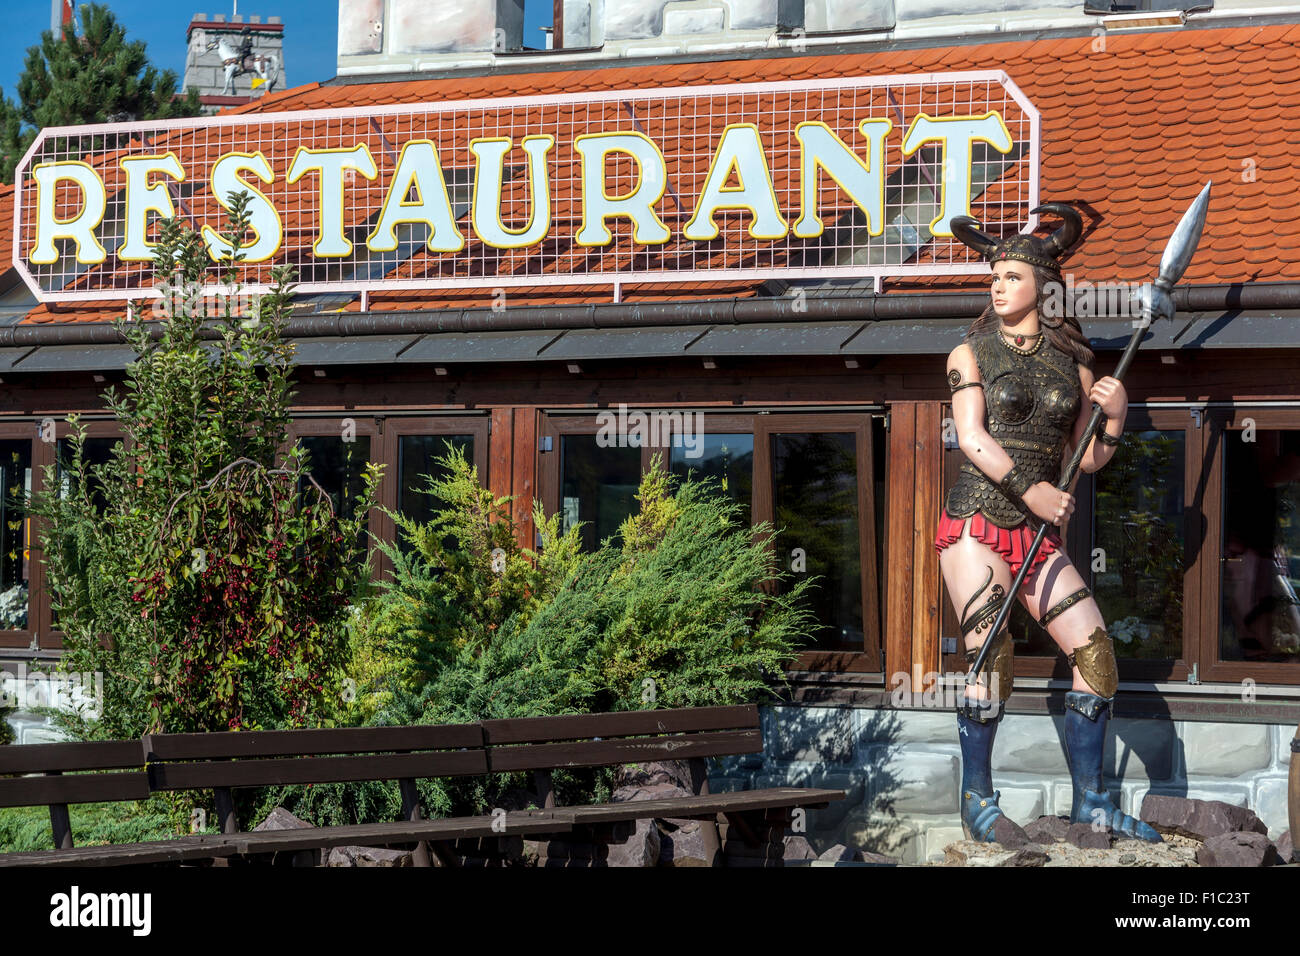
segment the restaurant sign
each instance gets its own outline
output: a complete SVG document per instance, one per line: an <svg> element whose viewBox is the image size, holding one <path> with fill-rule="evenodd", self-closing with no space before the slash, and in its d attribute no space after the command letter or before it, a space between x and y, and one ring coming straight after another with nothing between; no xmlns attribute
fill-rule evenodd
<svg viewBox="0 0 1300 956"><path fill-rule="evenodd" d="M294 265L302 292L667 282L746 278L877 277L981 271L949 229L952 216L973 214L992 232L1026 231L1037 199L1039 115L1005 73L987 71L611 91L297 112L259 112L208 118L54 128L43 130L16 170L14 264L40 300L122 300L154 294L153 251L162 217L181 217L202 233L215 265L230 249L222 235L232 194L246 192L251 222L244 239L244 279L252 290L265 289L276 264Z"/></svg>

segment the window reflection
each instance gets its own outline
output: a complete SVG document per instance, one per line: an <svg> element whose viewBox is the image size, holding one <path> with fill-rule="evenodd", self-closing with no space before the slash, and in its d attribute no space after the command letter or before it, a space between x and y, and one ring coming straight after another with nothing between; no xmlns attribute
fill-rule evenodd
<svg viewBox="0 0 1300 956"><path fill-rule="evenodd" d="M635 498L641 476L641 452L640 448L599 447L595 435L567 435L560 438L561 470L561 530L565 531L579 522L585 523L580 533L584 550L594 551L602 540L615 533L623 521L638 510Z"/></svg>
<svg viewBox="0 0 1300 956"><path fill-rule="evenodd" d="M777 558L784 571L797 570L801 566L818 579L816 588L810 594L810 606L821 626L811 649L862 651L864 642L859 530L856 435L845 433L772 435L772 459Z"/></svg>
<svg viewBox="0 0 1300 956"><path fill-rule="evenodd" d="M331 498L336 513L349 519L355 514L355 499L363 487L363 472L370 455L370 436L357 434L351 441L346 441L340 436L303 436L297 439L307 452L306 467L311 476ZM300 493L306 493L312 484L304 477L300 484ZM363 521L368 523L368 515Z"/></svg>
<svg viewBox="0 0 1300 956"><path fill-rule="evenodd" d="M751 515L754 445L752 434L707 434L695 437L691 446L685 446L680 436L674 434L670 457L670 471L680 479L685 479L690 472L696 480L713 477L727 496L741 506L739 519L745 527L752 523Z"/></svg>
<svg viewBox="0 0 1300 956"><path fill-rule="evenodd" d="M1183 654L1184 537L1183 530L1185 454L1183 430L1128 432L1107 465L1095 475L1093 550L1100 547L1105 569L1094 572L1092 589L1119 658L1176 659Z"/></svg>
<svg viewBox="0 0 1300 956"><path fill-rule="evenodd" d="M112 456L113 447L122 441L119 437L86 437L83 442L82 453L87 472L91 474L91 479L93 486L92 501L97 511L102 514L107 509L107 502L100 482L93 477L93 470L108 463ZM57 471L60 477L61 494L66 495L70 493L70 476L66 474L73 453L70 438L61 438L57 444Z"/></svg>
<svg viewBox="0 0 1300 956"><path fill-rule="evenodd" d="M1221 580L1220 651L1222 660L1300 662L1300 602L1297 598L1300 571L1300 431L1254 430L1224 433L1224 478Z"/></svg>
<svg viewBox="0 0 1300 956"><path fill-rule="evenodd" d="M469 462L474 463L473 435L400 435L398 446L398 470L400 480L397 507L399 513L421 524L425 524L432 520L436 511L446 506L444 502L426 491L430 479L443 480L449 476L448 468L437 460L459 450ZM410 553L415 546L399 531L397 544L400 551ZM449 548L454 546L454 539L449 536L444 545Z"/></svg>
<svg viewBox="0 0 1300 956"><path fill-rule="evenodd" d="M30 520L26 514L26 501L31 491L31 442L26 440L2 440L0 444L0 629L23 629L27 627L29 594L28 589Z"/></svg>
<svg viewBox="0 0 1300 956"><path fill-rule="evenodd" d="M82 450L83 460L92 483L91 501L97 513L102 514L107 510L107 502L101 483L94 477L93 469L108 463L111 459L114 446L122 441L117 437L93 436L84 438ZM71 476L67 470L73 454L70 439L66 437L58 440L56 466L61 496L71 495ZM51 626L57 629L59 625L58 596L57 591L51 603Z"/></svg>

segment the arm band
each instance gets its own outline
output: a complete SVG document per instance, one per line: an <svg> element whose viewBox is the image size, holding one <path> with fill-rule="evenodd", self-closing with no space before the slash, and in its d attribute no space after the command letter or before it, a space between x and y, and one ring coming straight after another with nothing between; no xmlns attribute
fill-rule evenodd
<svg viewBox="0 0 1300 956"><path fill-rule="evenodd" d="M1110 436L1103 428L1097 431L1095 437L1103 444L1110 447L1118 447L1122 442L1122 438Z"/></svg>
<svg viewBox="0 0 1300 956"><path fill-rule="evenodd" d="M980 382L969 382L951 388L951 392L955 393L955 391L965 388L974 387L978 387L983 388L983 384Z"/></svg>
<svg viewBox="0 0 1300 956"><path fill-rule="evenodd" d="M1022 500L1024 493L1028 490L1032 483L1029 478L1019 471L1018 466L1013 465L1012 469L998 482L1000 488L1015 500Z"/></svg>

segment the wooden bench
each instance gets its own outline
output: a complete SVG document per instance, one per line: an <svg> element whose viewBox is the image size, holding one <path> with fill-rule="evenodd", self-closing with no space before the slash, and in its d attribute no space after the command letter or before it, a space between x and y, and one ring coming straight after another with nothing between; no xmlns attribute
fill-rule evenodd
<svg viewBox="0 0 1300 956"><path fill-rule="evenodd" d="M490 837L504 826L516 833L565 831L570 824L541 811L519 811L496 821L490 816L424 820L415 779L482 775L488 772L481 726L477 724L147 735L143 741L152 791L213 790L219 832L239 857L286 854L345 845L393 846L414 844L414 866L431 866L430 847L439 863L452 863L445 847L449 840ZM397 779L402 797L402 819L391 823L241 833L235 816L232 791L237 788Z"/></svg>
<svg viewBox="0 0 1300 956"><path fill-rule="evenodd" d="M0 866L101 866L192 862L223 864L237 858L290 855L348 844L382 846L415 844L414 864L430 865L427 843L439 850L451 839L491 836L505 825L512 833L565 832L571 825L542 810L507 814L504 821L487 816L423 821L414 779L487 773L480 725L462 725L150 735L136 741L49 744L0 748L0 774L42 772L44 776L0 779L0 806L49 805L56 850L0 854ZM403 799L403 820L392 823L241 833L234 811L233 790L243 787L398 779ZM154 792L213 790L219 833L188 835L168 840L100 847L73 848L66 804L147 799ZM106 769L132 768L123 772L62 775L63 771Z"/></svg>
<svg viewBox="0 0 1300 956"><path fill-rule="evenodd" d="M569 836L602 847L626 839L638 820L650 818L700 819L706 854L714 865L783 865L783 836L795 808L814 809L846 796L844 791L786 787L718 794L709 793L706 757L762 752L758 707L744 705L485 721L478 724L148 735L140 741L53 744L0 748L0 774L42 772L47 776L0 780L0 806L49 804L57 850L0 855L0 865L112 865L276 859L342 845L414 846L414 865L458 866L465 856L501 856L509 842L526 837ZM232 795L237 788L397 779L403 801L402 820L386 823L241 833ZM72 848L67 803L144 799L154 792L212 790L219 833L190 835L166 841L106 847ZM691 796L590 806L556 807L552 778L553 770L684 759L690 768ZM516 771L532 772L542 807L447 819L424 820L415 783L418 778L467 776ZM63 771L101 769L119 772L61 776Z"/></svg>
<svg viewBox="0 0 1300 956"><path fill-rule="evenodd" d="M612 842L626 837L637 820L659 818L700 819L706 861L712 865L783 865L784 837L795 809L817 809L846 796L845 791L789 787L711 794L705 758L763 752L759 707L745 705L482 721L489 768L492 772L532 771L542 806L574 824L575 838L599 836L593 828L613 824ZM648 763L654 761L685 761L689 767L691 796L562 808L556 806L551 772L556 769ZM470 853L475 848L461 844Z"/></svg>
<svg viewBox="0 0 1300 956"><path fill-rule="evenodd" d="M223 857L235 851L214 846L199 835L173 840L83 848L74 848L68 808L70 804L136 801L149 798L151 792L140 740L64 743L0 747L0 807L48 806L55 851L0 854L0 866L49 865L114 865L176 862ZM37 776L4 777L10 774L41 774Z"/></svg>

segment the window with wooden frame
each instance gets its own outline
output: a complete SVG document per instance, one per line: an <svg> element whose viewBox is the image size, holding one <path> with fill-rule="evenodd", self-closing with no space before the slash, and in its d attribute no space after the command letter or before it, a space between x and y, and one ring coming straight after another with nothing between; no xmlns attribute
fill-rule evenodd
<svg viewBox="0 0 1300 956"><path fill-rule="evenodd" d="M1205 556L1198 546L1203 496L1197 481L1202 472L1202 434L1188 408L1130 404L1123 441L1105 467L1093 474L1079 473L1075 483L1076 510L1065 526L1066 553L1090 589L1111 635L1122 680L1176 681L1187 679L1196 658L1195 637L1199 630L1202 599L1200 580ZM1017 676L1071 679L1064 655L1045 629L1029 616L1017 598L1008 623L1015 645ZM964 456L953 438L944 442L944 490L951 487ZM941 579L941 636L955 639L960 632L951 600ZM957 640L957 652L943 655L944 671L961 672L967 668Z"/></svg>
<svg viewBox="0 0 1300 956"><path fill-rule="evenodd" d="M39 640L41 595L43 591L43 570L33 519L27 515L27 499L39 487L41 463L51 454L39 439L38 431L41 422L0 423L0 642L0 646L25 647Z"/></svg>
<svg viewBox="0 0 1300 956"><path fill-rule="evenodd" d="M469 415L411 417L395 416L383 419L381 449L385 470L380 489L379 504L386 508L420 522L428 522L440 503L426 491L429 478L441 479L448 473L439 460L454 450L460 451L477 470L480 483L487 486L489 451L489 415ZM380 513L375 520L376 534L403 549L410 547L401 537L394 521ZM376 572L385 573L391 570L388 559L382 556Z"/></svg>
<svg viewBox="0 0 1300 956"><path fill-rule="evenodd" d="M294 419L289 430L291 442L300 442L309 454L308 466L313 476L339 508L342 498L355 499L367 460L385 465L376 507L368 517L368 531L381 540L395 542L397 533L396 523L378 508L387 508L423 521L428 520L436 503L425 492L427 474L439 477L444 473L436 460L457 447L478 470L480 482L487 482L489 419L487 415L395 416L356 414L350 416ZM373 571L376 578L390 570L389 561L372 546Z"/></svg>
<svg viewBox="0 0 1300 956"><path fill-rule="evenodd" d="M781 567L788 573L817 575L818 583L810 602L819 624L813 643L801 653L795 668L864 671L880 670L883 586L880 576L884 514L884 412L704 413L698 433L679 409L629 409L627 427L602 435L602 421L595 412L545 414L542 422L539 484L547 512L560 511L564 527L584 521L584 547L593 549L636 509L635 489L652 456L659 453L675 475L711 476L741 507L750 523L769 522L777 529L771 541ZM643 442L631 437L632 412L663 415L670 424L666 434L656 425L647 426Z"/></svg>
<svg viewBox="0 0 1300 956"><path fill-rule="evenodd" d="M1202 681L1240 682L1250 678L1259 683L1300 684L1300 489L1300 408L1238 406L1208 409L1204 434L1206 466L1199 478L1206 503L1202 548L1199 614L1195 648Z"/></svg>
<svg viewBox="0 0 1300 956"><path fill-rule="evenodd" d="M66 420L50 418L0 423L0 474L3 478L3 507L0 513L0 563L0 616L5 626L0 630L0 647L34 647L41 650L61 650L63 635L59 628L40 546L41 521L27 516L19 498L44 491L44 467L54 465L57 476L61 471L60 463L68 454L68 436L71 430ZM107 462L113 446L123 438L115 421L82 419L87 436L83 454L89 463ZM20 605L15 588L26 587L27 597ZM22 574L25 586L16 576Z"/></svg>

